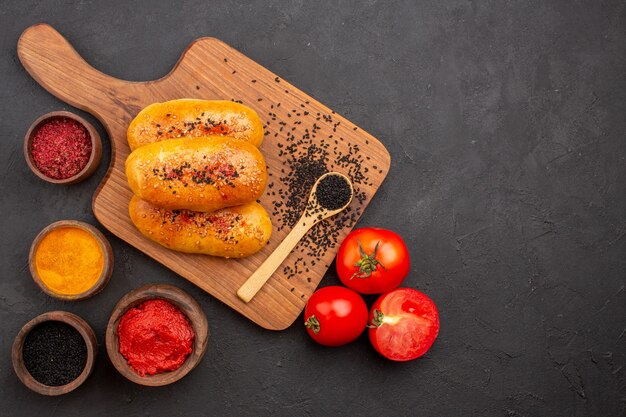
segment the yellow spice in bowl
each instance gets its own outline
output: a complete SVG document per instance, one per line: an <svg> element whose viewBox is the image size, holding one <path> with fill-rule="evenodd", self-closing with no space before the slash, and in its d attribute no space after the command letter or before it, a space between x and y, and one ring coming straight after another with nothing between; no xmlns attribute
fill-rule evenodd
<svg viewBox="0 0 626 417"><path fill-rule="evenodd" d="M78 295L88 290L96 284L104 269L104 255L103 250L98 240L88 232L76 227L63 227L52 230L44 236L38 245L35 252L35 269L41 280L51 291L63 295Z"/></svg>

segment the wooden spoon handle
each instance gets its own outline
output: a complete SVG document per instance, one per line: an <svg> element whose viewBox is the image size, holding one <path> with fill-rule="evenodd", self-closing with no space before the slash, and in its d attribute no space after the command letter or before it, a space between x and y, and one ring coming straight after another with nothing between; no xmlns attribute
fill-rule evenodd
<svg viewBox="0 0 626 417"><path fill-rule="evenodd" d="M257 293L278 268L296 245L311 227L316 223L314 219L306 218L302 218L274 251L252 275L247 280L237 291L237 296L248 304Z"/></svg>
<svg viewBox="0 0 626 417"><path fill-rule="evenodd" d="M88 64L74 49L62 35L49 25L45 24L38 24L25 29L18 41L17 51L20 61L32 77L52 94L74 106L97 115L97 109L107 105L116 105L113 98L107 93L113 91L117 94L125 90L122 87L131 83L105 75ZM117 95L116 100L125 99Z"/></svg>

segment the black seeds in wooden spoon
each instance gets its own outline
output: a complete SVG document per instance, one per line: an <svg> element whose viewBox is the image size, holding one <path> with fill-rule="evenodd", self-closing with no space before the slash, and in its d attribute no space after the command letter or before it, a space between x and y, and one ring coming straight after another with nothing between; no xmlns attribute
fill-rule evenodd
<svg viewBox="0 0 626 417"><path fill-rule="evenodd" d="M61 386L70 383L80 375L85 367L87 358L87 349L84 339L78 331L68 324L58 321L47 321L36 326L29 332L24 341L23 352L24 365L33 378L44 385L53 386Z"/></svg>
<svg viewBox="0 0 626 417"><path fill-rule="evenodd" d="M320 206L328 210L336 210L346 205L350 199L352 191L348 181L343 176L337 175L326 175L318 184L315 194L318 202Z"/></svg>

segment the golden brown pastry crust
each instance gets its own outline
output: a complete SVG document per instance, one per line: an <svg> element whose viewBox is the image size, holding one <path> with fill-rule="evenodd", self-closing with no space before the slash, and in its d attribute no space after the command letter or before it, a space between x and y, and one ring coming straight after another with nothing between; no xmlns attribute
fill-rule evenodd
<svg viewBox="0 0 626 417"><path fill-rule="evenodd" d="M262 123L255 111L241 104L229 101L215 100L179 99L165 102L152 104L143 109L132 121L127 131L127 138L131 151L145 145L168 139L186 137L194 138L214 135L219 136L227 136L246 141L257 147L261 145L264 133Z"/></svg>
<svg viewBox="0 0 626 417"><path fill-rule="evenodd" d="M196 212L185 210L169 210L157 207L134 196L129 205L130 218L141 233L152 240L170 249L188 253L196 253L231 258L240 258L256 253L266 245L271 235L272 228L269 216L264 208L259 204L255 202L239 206L226 208L209 213Z"/></svg>
<svg viewBox="0 0 626 417"><path fill-rule="evenodd" d="M196 211L208 212L227 207L245 204L256 200L263 194L267 181L267 173L264 158L258 149L250 143L226 137L212 136L203 138L189 139L173 139L154 143L138 148L130 154L126 161L126 174L129 185L135 195L157 206L169 209L186 209Z"/></svg>

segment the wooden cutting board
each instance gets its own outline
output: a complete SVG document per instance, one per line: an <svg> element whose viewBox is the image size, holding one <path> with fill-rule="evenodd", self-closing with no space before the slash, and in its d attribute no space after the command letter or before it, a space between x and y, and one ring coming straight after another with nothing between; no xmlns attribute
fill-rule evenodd
<svg viewBox="0 0 626 417"><path fill-rule="evenodd" d="M340 242L349 233L387 174L390 164L390 155L378 140L284 80L217 39L203 38L194 41L184 52L172 71L161 79L144 82L129 82L107 76L87 64L61 35L49 25L41 24L27 28L18 41L18 56L24 67L38 83L58 98L97 117L107 130L111 141L111 166L94 195L92 205L95 216L111 232L211 294L264 328L281 331L291 325L298 316L335 257ZM152 242L139 233L130 221L127 209L132 193L127 184L124 172L124 163L129 152L126 137L127 127L136 114L148 104L179 98L220 99L239 101L255 110L265 124L265 138L261 150L266 159L270 176L268 188L260 201L271 214L274 230L269 244L257 254L240 260L177 253ZM326 170L336 170L348 175L354 183L356 196L346 213L325 221L311 230L252 301L248 305L237 297L236 291L283 239L297 220L315 176Z"/></svg>

